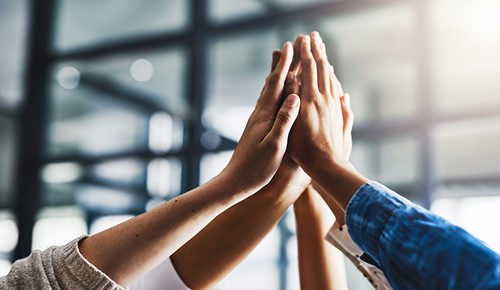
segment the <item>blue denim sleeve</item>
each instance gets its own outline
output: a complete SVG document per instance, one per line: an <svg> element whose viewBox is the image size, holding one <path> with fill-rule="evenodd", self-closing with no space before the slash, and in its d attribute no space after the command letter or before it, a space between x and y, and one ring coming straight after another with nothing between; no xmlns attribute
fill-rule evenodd
<svg viewBox="0 0 500 290"><path fill-rule="evenodd" d="M375 182L368 182L357 191L349 203L346 210L346 222L353 241L376 261L394 289L426 289L430 290L461 289L467 290L474 289L500 289L500 256L464 230L454 225L405 199L382 185Z"/></svg>

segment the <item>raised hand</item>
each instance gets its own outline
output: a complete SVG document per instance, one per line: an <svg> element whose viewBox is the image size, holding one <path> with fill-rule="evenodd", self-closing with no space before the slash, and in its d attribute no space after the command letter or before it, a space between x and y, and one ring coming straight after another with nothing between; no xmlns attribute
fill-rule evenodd
<svg viewBox="0 0 500 290"><path fill-rule="evenodd" d="M287 147L289 133L298 114L300 101L299 97L295 94L288 95L280 108L280 101L293 57L292 43L286 42L283 48L283 52L279 55L279 59L273 67L271 72L267 78L266 83L258 100L255 108L248 121L239 143L229 163L221 174L228 178L238 192L246 193L241 198L260 189L269 182L280 166ZM273 58L277 58L276 51Z"/></svg>
<svg viewBox="0 0 500 290"><path fill-rule="evenodd" d="M291 135L291 150L293 159L307 172L311 171L314 166L324 161L325 158L332 158L337 162L344 162L344 125L341 96L335 85L335 78L324 49L324 45L318 33L314 32L309 35L304 36L300 47L301 65L302 69L300 89L301 105L299 116Z"/></svg>
<svg viewBox="0 0 500 290"><path fill-rule="evenodd" d="M328 61L325 46L317 31L303 37L300 47L300 55L301 71L299 75L301 104L299 115L290 135L290 149L292 157L316 183L324 189L322 195L328 203L333 202L332 197L343 210L355 190L365 182L366 178L359 175L348 161L352 146L351 132L353 121L353 115L351 110L349 97L344 94L341 86L333 72L333 68Z"/></svg>

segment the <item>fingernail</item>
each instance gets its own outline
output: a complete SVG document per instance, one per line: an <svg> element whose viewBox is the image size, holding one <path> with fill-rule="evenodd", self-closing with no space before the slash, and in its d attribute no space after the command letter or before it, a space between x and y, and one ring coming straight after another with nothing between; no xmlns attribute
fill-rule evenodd
<svg viewBox="0 0 500 290"><path fill-rule="evenodd" d="M296 107L299 103L299 98L297 96L293 96L291 95L286 98L285 103L286 105L291 107L292 108Z"/></svg>
<svg viewBox="0 0 500 290"><path fill-rule="evenodd" d="M305 35L304 38L304 42L306 43L310 43L310 36L309 35Z"/></svg>
<svg viewBox="0 0 500 290"><path fill-rule="evenodd" d="M287 76L286 77L285 83L288 83L286 84L293 82L295 79L295 74L292 72L288 72Z"/></svg>

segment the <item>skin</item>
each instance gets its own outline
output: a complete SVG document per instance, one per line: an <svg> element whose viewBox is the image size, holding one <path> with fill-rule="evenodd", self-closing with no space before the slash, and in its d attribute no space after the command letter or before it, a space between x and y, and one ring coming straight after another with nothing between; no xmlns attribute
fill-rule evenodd
<svg viewBox="0 0 500 290"><path fill-rule="evenodd" d="M344 224L344 212L337 204L318 184L314 187L310 185L295 203L294 207L297 229L300 279L301 289L336 289L347 289L347 284L343 254L324 240L334 219L336 224ZM354 118L350 105L350 96L345 94L340 83L334 74L333 67L329 69L329 86L333 98L340 100L343 124L342 128L343 140L342 148L343 157L348 160L352 150L352 128ZM311 33L310 37L319 43L324 56L326 56L326 50L318 33Z"/></svg>
<svg viewBox="0 0 500 290"><path fill-rule="evenodd" d="M275 226L289 207L294 203L311 182L311 180L286 153L283 161L270 183L255 194L228 209L217 217L192 239L184 245L170 257L178 273L189 288L193 289L211 289L242 261L255 247ZM288 73L283 95L298 93L298 84L294 74ZM282 53L279 49L273 52L271 74L275 70Z"/></svg>
<svg viewBox="0 0 500 290"><path fill-rule="evenodd" d="M248 255L279 221L289 207L293 202L297 221L301 285L302 289L347 289L343 255L333 247L324 241L324 237L329 229L334 218L325 203L310 185L311 179L286 155L278 171L270 183L254 195L235 205L217 217L197 235L172 255L171 259L178 273L186 284L193 289L211 289ZM295 76L300 65L300 55L296 51L285 86L283 95L296 94L299 89L298 80ZM352 126L352 113L347 101L342 107L346 124L344 128L346 137L350 137ZM332 70L331 79L332 90L344 97L342 89ZM281 54L281 50L274 50L271 72L275 69ZM303 36L299 34L294 45L294 50L299 49ZM351 142L345 145L345 155L350 156ZM341 220L344 214L340 209Z"/></svg>
<svg viewBox="0 0 500 290"><path fill-rule="evenodd" d="M301 44L301 53L302 81L300 94L301 98L300 113L290 135L291 154L293 158L324 192L328 196L334 200L344 212L348 203L358 188L368 181L365 177L358 173L345 157L343 153L345 144L343 112L340 97L332 91L329 79L331 72L331 67L320 41L321 38L317 32L313 32L313 37L305 36Z"/></svg>
<svg viewBox="0 0 500 290"><path fill-rule="evenodd" d="M239 202L247 198L269 183L282 163L287 146L289 132L298 114L300 100L296 94L289 95L280 108L280 103L286 78L293 58L293 48L291 43L286 43L274 70L270 73L254 110L248 121L240 141L227 167L211 181L137 217L81 241L79 246L81 254L91 263L119 284L128 285L170 256L220 214Z"/></svg>
<svg viewBox="0 0 500 290"><path fill-rule="evenodd" d="M330 228L335 217L327 205L318 193L310 186L299 198L294 204L294 208L297 232L298 252L300 281L301 289L306 290L324 289L339 290L347 289L347 285L344 260L344 255L324 239Z"/></svg>

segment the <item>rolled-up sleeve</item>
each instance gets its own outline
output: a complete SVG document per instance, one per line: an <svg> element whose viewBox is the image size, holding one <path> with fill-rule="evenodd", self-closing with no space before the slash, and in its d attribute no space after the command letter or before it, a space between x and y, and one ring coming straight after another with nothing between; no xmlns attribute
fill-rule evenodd
<svg viewBox="0 0 500 290"><path fill-rule="evenodd" d="M382 185L375 182L368 182L357 191L346 208L346 222L353 240L362 250L370 255L380 266L394 289L500 289L500 256L474 237L462 229L433 214L419 206L414 204Z"/></svg>

